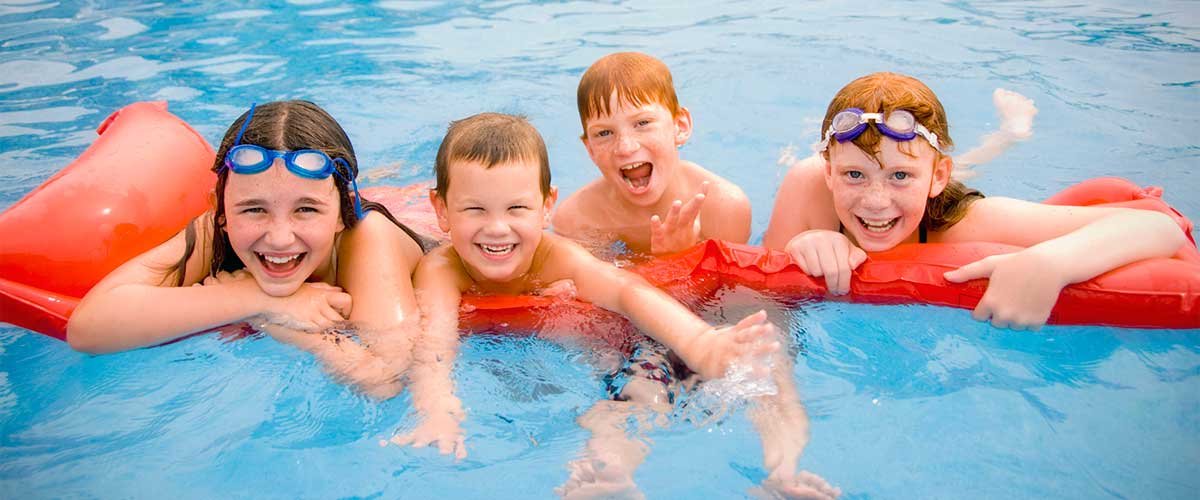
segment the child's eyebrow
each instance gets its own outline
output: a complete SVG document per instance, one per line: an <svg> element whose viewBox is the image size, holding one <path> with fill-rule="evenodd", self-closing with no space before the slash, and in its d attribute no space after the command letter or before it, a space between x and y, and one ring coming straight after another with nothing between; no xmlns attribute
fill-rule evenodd
<svg viewBox="0 0 1200 500"><path fill-rule="evenodd" d="M325 205L329 204L324 200L314 198L310 197L302 197L297 200L297 204Z"/></svg>

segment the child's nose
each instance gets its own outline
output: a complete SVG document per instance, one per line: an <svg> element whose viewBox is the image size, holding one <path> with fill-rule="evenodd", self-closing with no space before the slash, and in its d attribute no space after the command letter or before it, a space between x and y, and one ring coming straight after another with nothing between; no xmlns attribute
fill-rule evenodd
<svg viewBox="0 0 1200 500"><path fill-rule="evenodd" d="M295 240L295 234L291 222L276 220L271 223L266 235L265 241L269 246L282 249L290 246Z"/></svg>
<svg viewBox="0 0 1200 500"><path fill-rule="evenodd" d="M618 138L617 148L618 153L623 154L631 153L637 150L640 146L636 139L628 135L623 135Z"/></svg>
<svg viewBox="0 0 1200 500"><path fill-rule="evenodd" d="M872 183L867 189L863 199L863 204L866 208L877 209L887 208L890 203L890 198L884 186L878 183Z"/></svg>

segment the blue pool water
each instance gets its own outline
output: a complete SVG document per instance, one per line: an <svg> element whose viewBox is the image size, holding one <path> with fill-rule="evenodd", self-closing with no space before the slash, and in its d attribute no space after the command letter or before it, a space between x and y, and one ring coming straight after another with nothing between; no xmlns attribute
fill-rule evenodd
<svg viewBox="0 0 1200 500"><path fill-rule="evenodd" d="M476 5L423 1L331 1L160 3L12 0L0 2L0 209L10 205L84 150L107 113L136 100L161 99L212 142L251 101L303 98L318 102L340 120L354 140L368 185L401 185L430 178L433 157L447 121L485 110L526 113L547 139L556 183L567 194L596 175L581 144L573 90L589 63L612 50L641 50L666 60L697 129L683 153L745 187L754 205L754 242L760 241L782 170L775 162L782 147L812 143L827 101L844 83L869 71L894 70L922 77L942 98L961 152L996 125L990 92L1001 86L1034 98L1039 108L1034 137L986 166L971 184L990 194L1039 199L1083 178L1111 174L1166 187L1166 199L1194 220L1200 219L1200 148L1193 136L1200 127L1200 16L1195 2L928 2L629 2L494 2ZM602 394L602 364L593 355L534 339L475 338L467 340L455 373L466 408L469 458L458 464L430 452L377 445L412 420L408 396L374 403L328 380L309 356L264 338L224 342L211 334L152 349L98 357L77 354L58 341L6 325L0 327L0 498L68 497L210 498L215 497L550 498L586 437L573 420ZM801 464L858 498L1191 498L1200 487L1200 332L1050 327L1038 332L996 331L957 309L814 302L777 313L794 339L795 374L812 419L812 439ZM765 477L758 439L741 413L700 426L682 417L647 434L653 449L635 479L649 498L737 498ZM705 312L715 319L735 318L770 301L737 290Z"/></svg>

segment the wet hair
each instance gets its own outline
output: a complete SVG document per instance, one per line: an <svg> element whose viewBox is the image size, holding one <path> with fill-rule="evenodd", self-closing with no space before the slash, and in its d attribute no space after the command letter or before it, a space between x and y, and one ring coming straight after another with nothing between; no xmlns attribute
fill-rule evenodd
<svg viewBox="0 0 1200 500"><path fill-rule="evenodd" d="M337 162L335 173L331 175L339 197L339 216L346 230L354 227L359 220L354 207L353 192L349 182L358 175L358 166L351 141L337 121L318 105L307 101L293 100L263 103L255 107L253 115L241 138L241 144L253 144L267 149L291 151L302 149L314 149L324 152L333 160L342 159L345 163ZM232 147L248 114L248 109L229 126L217 150L212 170L217 174L215 189L216 204L211 222L212 251L210 274L214 275L220 271L232 272L246 266L232 249L225 228L225 189L230 172L225 166L225 156ZM187 227L185 252L169 276L174 275L176 286L183 286L186 274L186 264L195 249L195 229L194 222ZM382 205L364 200L362 204L363 210L375 210L380 212L407 232L424 248L427 242L402 225Z"/></svg>
<svg viewBox="0 0 1200 500"><path fill-rule="evenodd" d="M953 145L944 108L932 90L919 80L910 76L887 72L877 72L855 79L840 90L830 102L820 129L821 137L828 130L836 114L849 108L858 108L868 113L889 113L894 110L908 110L918 122L936 135L943 151L949 151ZM922 222L928 230L939 231L948 228L962 219L971 203L984 196L978 191L967 187L959 181L951 179L942 193L928 200ZM868 126L859 136L852 140L853 144L874 157L882 164L880 146L882 135L874 126ZM911 151L915 140L898 143L898 150L911 157L917 156ZM829 160L829 149L821 153L825 159ZM942 158L942 152L936 152L935 162Z"/></svg>
<svg viewBox="0 0 1200 500"><path fill-rule="evenodd" d="M655 103L663 105L675 119L681 112L670 71L663 62L647 54L636 52L618 52L603 57L591 65L581 78L577 91L577 104L585 138L588 119L611 114L610 99L615 91L618 102L638 106Z"/></svg>
<svg viewBox="0 0 1200 500"><path fill-rule="evenodd" d="M477 162L488 168L501 164L519 161L535 162L539 165L540 190L544 198L549 195L551 186L551 174L546 146L540 134L524 117L491 112L477 114L451 123L437 153L435 164L436 185L435 190L438 196L444 199L450 184L449 165L455 161L470 161Z"/></svg>

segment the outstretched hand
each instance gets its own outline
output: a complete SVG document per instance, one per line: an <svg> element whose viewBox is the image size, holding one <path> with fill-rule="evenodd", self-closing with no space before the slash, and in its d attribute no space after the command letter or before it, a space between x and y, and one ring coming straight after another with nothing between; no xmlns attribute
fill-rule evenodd
<svg viewBox="0 0 1200 500"><path fill-rule="evenodd" d="M989 321L997 328L1028 329L1036 330L1046 323L1062 289L1068 284L1055 269L1052 261L1031 248L1014 253L987 257L944 274L945 279L951 282L960 283L975 279L989 279L988 287L972 314L976 320Z"/></svg>
<svg viewBox="0 0 1200 500"><path fill-rule="evenodd" d="M415 448L421 448L435 444L442 455L454 455L456 460L461 460L467 456L465 444L465 435L460 425L464 417L463 412L459 411L438 411L427 414L415 429L406 434L393 436L389 441L399 446L406 446L410 445Z"/></svg>
<svg viewBox="0 0 1200 500"><path fill-rule="evenodd" d="M769 375L769 367L755 361L766 358L780 349L778 328L767 320L766 311L761 311L748 316L735 325L718 328L712 328L698 335L693 341L678 352L689 368L707 380L724 377L731 366L738 362L751 366L753 378L763 378Z"/></svg>
<svg viewBox="0 0 1200 500"><path fill-rule="evenodd" d="M826 230L809 230L794 236L785 247L785 251L805 274L815 277L824 276L828 292L835 295L842 295L850 292L850 282L852 271L864 262L867 257L866 252L851 243L847 237L839 232Z"/></svg>
<svg viewBox="0 0 1200 500"><path fill-rule="evenodd" d="M700 241L700 229L698 217L708 192L709 182L705 181L701 184L700 192L687 201L675 200L664 219L657 215L651 216L651 253L660 254L678 252L691 247Z"/></svg>

